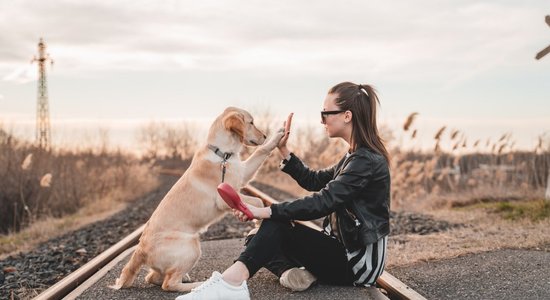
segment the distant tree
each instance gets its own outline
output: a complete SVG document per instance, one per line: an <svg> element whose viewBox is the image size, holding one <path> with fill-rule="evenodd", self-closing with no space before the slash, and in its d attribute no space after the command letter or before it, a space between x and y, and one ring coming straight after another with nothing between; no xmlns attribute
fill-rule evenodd
<svg viewBox="0 0 550 300"><path fill-rule="evenodd" d="M193 155L195 150L197 142L194 133L196 131L193 125L188 123L184 123L181 125L172 125L164 124L163 129L162 139L162 143L165 149L164 149L168 157L174 159L180 158L183 159L187 158Z"/></svg>
<svg viewBox="0 0 550 300"><path fill-rule="evenodd" d="M140 128L137 136L138 142L142 148L145 157L151 159L158 157L162 144L162 124L153 121L148 123L144 125Z"/></svg>
<svg viewBox="0 0 550 300"><path fill-rule="evenodd" d="M151 122L141 127L138 133L138 142L143 149L144 156L149 159L158 158L185 159L193 155L196 148L197 142L196 136L197 128L193 124L185 122L181 124L174 125L163 122Z"/></svg>

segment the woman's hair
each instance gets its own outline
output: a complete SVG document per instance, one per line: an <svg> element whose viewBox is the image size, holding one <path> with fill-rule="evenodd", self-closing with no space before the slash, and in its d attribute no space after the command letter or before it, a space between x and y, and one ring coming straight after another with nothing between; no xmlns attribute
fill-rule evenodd
<svg viewBox="0 0 550 300"><path fill-rule="evenodd" d="M377 103L380 104L378 97L373 87L367 84L359 85L349 82L343 82L336 85L329 90L329 94L337 94L338 96L335 101L336 105L342 110L348 110L352 112L352 135L350 145L353 151L362 146L368 147L383 156L389 165L390 158L383 141L379 134L377 126L376 111Z"/></svg>

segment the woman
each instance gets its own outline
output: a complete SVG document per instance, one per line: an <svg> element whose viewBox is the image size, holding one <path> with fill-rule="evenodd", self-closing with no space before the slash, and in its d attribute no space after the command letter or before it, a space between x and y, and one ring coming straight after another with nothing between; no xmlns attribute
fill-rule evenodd
<svg viewBox="0 0 550 300"><path fill-rule="evenodd" d="M337 164L324 170L312 171L287 149L287 142L290 131L286 132L277 146L283 157L282 170L290 175L304 188L316 192L307 197L262 208L248 206L255 218L264 220L257 233L248 241L247 246L232 266L222 273L214 272L211 278L191 292L175 299L250 299L246 281L264 266L279 277L282 285L295 291L306 290L316 279L326 284L365 286L372 286L383 271L385 262L387 238L389 231L390 187L389 156L377 129L376 114L377 95L371 86L344 82L331 88L326 97L321 114L321 120L330 138L342 138L349 146L349 151ZM291 222L291 220L311 220L325 216L324 228L322 232ZM248 220L242 212L233 211L242 222Z"/></svg>

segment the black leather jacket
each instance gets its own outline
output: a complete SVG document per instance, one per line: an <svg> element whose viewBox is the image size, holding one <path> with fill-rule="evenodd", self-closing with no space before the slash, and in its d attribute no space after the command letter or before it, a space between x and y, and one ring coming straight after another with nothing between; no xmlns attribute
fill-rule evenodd
<svg viewBox="0 0 550 300"><path fill-rule="evenodd" d="M292 176L300 186L309 191L316 191L313 194L297 200L272 205L272 219L291 220L312 220L326 216L325 225L331 213L335 214L342 243L350 251L373 243L390 233L389 221L390 207L390 175L388 165L384 157L365 147L360 147L347 158L343 157L336 165L329 168L317 171L310 170L298 157L293 154L282 170ZM350 224L350 216L357 221Z"/></svg>

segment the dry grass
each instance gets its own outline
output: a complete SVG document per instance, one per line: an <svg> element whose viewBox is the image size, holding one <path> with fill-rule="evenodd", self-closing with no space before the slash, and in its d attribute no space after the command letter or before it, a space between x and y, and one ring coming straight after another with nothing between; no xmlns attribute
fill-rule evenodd
<svg viewBox="0 0 550 300"><path fill-rule="evenodd" d="M0 124L0 234L0 258L14 252L27 250L44 241L106 218L126 207L129 202L155 189L159 183L156 173L158 160L168 160L172 163L181 163L196 149L196 125L184 123L179 126L153 122L142 127L138 133L137 137L143 151L143 159L117 149L111 149L108 144L108 131L100 132L100 145L90 145L73 149L54 146L52 151L43 151L7 132Z"/></svg>
<svg viewBox="0 0 550 300"><path fill-rule="evenodd" d="M35 148L27 142L20 140L0 127L0 233L0 256L15 251L26 250L43 241L106 217L123 208L127 202L133 200L157 187L159 183L152 164L120 151L107 150L105 143L102 147L75 150L59 149L54 148L51 152Z"/></svg>
<svg viewBox="0 0 550 300"><path fill-rule="evenodd" d="M53 237L62 235L86 225L102 220L114 214L123 209L129 204L129 200L138 198L140 196L148 193L158 187L158 182L155 177L148 176L144 176L134 182L129 186L116 188L103 197L87 204L79 209L76 213L57 218L49 216L36 221L17 233L12 233L4 235L0 235L0 259L9 255L14 252L25 251L33 248L40 243ZM142 168L142 172L138 172L136 175L145 171L149 172L148 169Z"/></svg>
<svg viewBox="0 0 550 300"><path fill-rule="evenodd" d="M416 262L456 257L465 254L508 248L535 249L542 245L550 244L549 218L539 221L533 221L529 218L514 220L507 220L499 214L474 206L462 209L446 209L429 212L434 218L444 220L454 223L462 223L468 227L458 228L445 232L427 235L419 235L413 234L393 236L389 239L388 268L412 264Z"/></svg>
<svg viewBox="0 0 550 300"><path fill-rule="evenodd" d="M392 160L392 207L400 209L409 209L413 207L435 208L463 203L482 201L486 199L530 199L543 197L548 184L550 168L550 139L543 133L538 138L538 144L532 151L526 150L521 151L515 150L515 142L510 132L494 139L488 138L483 147L478 139L471 145L466 135L458 129L451 129L447 135L447 126L443 126L435 133L433 151L414 150L417 131L414 127L414 121L417 115L415 112L406 119L404 130L398 133L400 144L389 143ZM411 129L414 133L409 136Z"/></svg>

